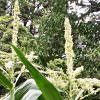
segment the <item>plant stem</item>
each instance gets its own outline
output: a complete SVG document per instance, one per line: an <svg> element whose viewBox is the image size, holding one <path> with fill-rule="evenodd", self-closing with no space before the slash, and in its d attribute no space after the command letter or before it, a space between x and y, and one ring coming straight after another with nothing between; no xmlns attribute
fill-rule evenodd
<svg viewBox="0 0 100 100"><path fill-rule="evenodd" d="M11 91L10 92L10 100L14 100L15 96L14 98L14 93L15 89L14 88L14 84L13 87Z"/></svg>
<svg viewBox="0 0 100 100"><path fill-rule="evenodd" d="M13 85L12 89L10 91L10 100L14 100L14 92L15 88L14 79L14 64L13 64L10 70L10 73L11 81Z"/></svg>
<svg viewBox="0 0 100 100"><path fill-rule="evenodd" d="M72 93L72 83L70 78L69 83L69 100L73 100Z"/></svg>
<svg viewBox="0 0 100 100"><path fill-rule="evenodd" d="M19 17L18 16L20 12L19 8L19 4L18 0L15 0L14 9L14 14L13 19L14 19L13 23L13 27L12 40L12 44L16 46L17 46L17 40L19 25ZM11 70L11 79L13 86L12 90L10 92L11 97L10 100L14 100L15 99L14 96L15 87L14 80L14 70L15 68L14 63ZM14 50L13 49L12 47L12 58L15 64L16 60L16 54Z"/></svg>

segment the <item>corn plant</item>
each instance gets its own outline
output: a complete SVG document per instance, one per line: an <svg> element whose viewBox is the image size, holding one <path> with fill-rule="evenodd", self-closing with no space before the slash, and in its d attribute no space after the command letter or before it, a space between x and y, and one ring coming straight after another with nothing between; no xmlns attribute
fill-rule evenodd
<svg viewBox="0 0 100 100"><path fill-rule="evenodd" d="M55 86L64 90L66 94L65 100L82 100L87 97L93 94L95 94L100 91L100 80L95 78L77 78L79 74L80 75L83 70L84 72L84 67L82 66L75 69L74 70L73 64L75 55L73 49L73 44L71 32L71 26L68 18L65 18L64 27L65 25L65 36L64 34L65 40L65 54L67 59L66 61L66 65L67 69L66 73L60 68L56 69L56 70L52 68L53 69L47 68L46 74L47 72L49 75L48 79L52 82ZM97 87L97 89L95 88L93 87Z"/></svg>
<svg viewBox="0 0 100 100"><path fill-rule="evenodd" d="M10 91L2 100L63 100L60 94L56 88L52 85L54 84L54 85L64 89L67 96L65 99L66 100L81 100L90 95L93 94L98 93L96 92L100 91L100 88L95 89L94 86L99 87L100 87L100 80L99 80L95 78L77 78L77 77L84 69L84 67L82 66L74 70L73 65L73 59L75 56L74 52L73 51L73 43L71 33L71 26L67 17L65 20L65 24L64 22L65 28L65 52L67 59L67 69L66 74L64 73L63 72L61 68L59 71L54 71L50 69L47 69L46 74L47 72L50 76L49 79L51 82L48 81L37 69L34 65L30 63L30 62L24 55L17 47L17 38L19 23L19 16L18 18L19 12L20 14L18 0L15 1L14 9L14 13L13 20L14 18L13 24L12 43L14 45L10 45L12 46L12 53L7 54L9 53L1 52L0 50L0 54L4 55L0 57L6 62L7 62L5 65L8 71L7 73L3 68L0 67L1 69L4 73L0 72L0 84L1 84ZM27 81L20 85L16 87L16 84L23 71L25 70L25 67L29 72L30 74L33 79L28 79ZM14 74L15 68L15 62L18 60L17 57L18 56L20 60L24 65L23 65L19 74L17 78L15 76L15 72ZM16 56L16 53L18 55ZM5 76L4 74L5 72Z"/></svg>
<svg viewBox="0 0 100 100"><path fill-rule="evenodd" d="M79 67L74 70L73 65L74 67L73 62L75 55L73 49L73 44L71 32L71 26L68 18L65 18L64 27L65 25L65 36L64 34L65 40L65 54L67 59L66 66L67 64L67 68L65 69L67 69L66 74L61 70L63 69L59 69L58 71L53 70L53 72L51 69L47 69L47 73L51 76L49 78L52 83L56 86L62 88L64 90L65 90L66 95L67 95L65 99L66 100L82 100L87 97L91 95L91 94L95 94L100 91L100 80L99 80L95 78L77 78L77 76L81 74L82 71L84 71L84 67L83 66ZM93 87L98 87L97 89ZM59 84L56 83L58 82Z"/></svg>
<svg viewBox="0 0 100 100"><path fill-rule="evenodd" d="M19 9L19 5L18 0L16 0L15 3L14 8L13 25L12 42L13 46L12 44L12 52L11 54L5 53L3 51L3 57L5 56L6 58L6 54L8 55L7 57L9 58L8 62L5 60L7 63L5 64L7 68L8 72L8 73L3 69L1 67L2 71L7 75L4 75L1 71L0 74L0 84L1 84L6 88L10 90L10 91L7 96L4 97L3 100L38 100L36 99L41 100L63 100L60 94L56 88L36 69L27 59L19 49L14 46L17 46L17 40L19 24L19 18L18 16L20 12ZM15 66L15 62L17 61L16 52L17 54L18 55L20 59L29 71L31 75L34 80L28 80L21 85L16 87L16 84L22 72L24 71L25 67L23 66L17 78L15 80L15 72L14 74Z"/></svg>

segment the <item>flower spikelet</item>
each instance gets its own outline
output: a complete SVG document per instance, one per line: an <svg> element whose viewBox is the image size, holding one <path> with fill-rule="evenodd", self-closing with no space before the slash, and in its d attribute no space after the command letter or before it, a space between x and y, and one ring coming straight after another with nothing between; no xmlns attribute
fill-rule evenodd
<svg viewBox="0 0 100 100"><path fill-rule="evenodd" d="M14 9L14 13L13 17L14 21L13 22L13 29L12 42L16 47L17 43L17 37L19 24L19 17L18 16L20 13L18 0L15 1Z"/></svg>
<svg viewBox="0 0 100 100"><path fill-rule="evenodd" d="M82 66L75 69L77 70L74 70L73 75L73 77L77 77L84 69L84 67Z"/></svg>
<svg viewBox="0 0 100 100"><path fill-rule="evenodd" d="M71 26L68 18L65 18L65 23L64 21L65 29L65 36L64 34L65 40L65 53L67 57L67 68L68 66L67 70L68 75L69 74L73 72L73 59L74 55L73 48L73 43L71 33Z"/></svg>
<svg viewBox="0 0 100 100"><path fill-rule="evenodd" d="M17 46L17 39L19 26L19 16L18 16L20 13L19 7L19 3L18 0L16 0L14 5L14 9L13 22L13 27L12 40L12 44L16 46ZM14 50L13 49L12 47L12 58L13 60L16 59L16 54Z"/></svg>
<svg viewBox="0 0 100 100"><path fill-rule="evenodd" d="M49 73L49 77L46 78L58 88L65 89L68 84L67 78L65 73L64 75L64 73L62 69L57 70L59 71L52 70L48 68L46 72L48 75Z"/></svg>

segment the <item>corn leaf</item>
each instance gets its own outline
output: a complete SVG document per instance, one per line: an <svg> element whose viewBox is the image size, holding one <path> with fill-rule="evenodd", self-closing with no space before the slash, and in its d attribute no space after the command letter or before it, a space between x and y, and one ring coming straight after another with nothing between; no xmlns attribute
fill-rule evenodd
<svg viewBox="0 0 100 100"><path fill-rule="evenodd" d="M42 92L43 96L45 99L46 100L63 100L60 94L54 86L40 73L30 62L26 59L24 55L18 48L13 45L12 46L13 48L20 59L29 71L32 77L35 81L39 88Z"/></svg>
<svg viewBox="0 0 100 100"><path fill-rule="evenodd" d="M4 76L2 72L0 72L0 84L4 86L6 88L10 90L11 90L13 86L11 82Z"/></svg>
<svg viewBox="0 0 100 100"><path fill-rule="evenodd" d="M37 86L34 80L33 79L29 79L27 80L23 83L21 85L17 86L14 93L15 95L15 100L36 100L40 97L42 93ZM4 100L10 100L10 95L9 95L5 97ZM43 100L43 99L42 98L42 100Z"/></svg>

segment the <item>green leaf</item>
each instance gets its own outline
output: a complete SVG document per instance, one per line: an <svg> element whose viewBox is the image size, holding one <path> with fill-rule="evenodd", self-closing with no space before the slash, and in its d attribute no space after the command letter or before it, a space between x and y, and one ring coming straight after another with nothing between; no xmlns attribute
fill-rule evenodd
<svg viewBox="0 0 100 100"><path fill-rule="evenodd" d="M10 90L11 90L13 86L11 82L4 76L2 72L0 72L0 84L4 86L6 88Z"/></svg>
<svg viewBox="0 0 100 100"><path fill-rule="evenodd" d="M20 85L16 87L15 91L14 95L15 93L15 100L37 100L40 96L42 93L37 86L34 80L33 79L29 79L27 80L23 83ZM7 97L6 96L4 100L10 100L10 96L9 94ZM42 98L42 100L43 100L43 99Z"/></svg>
<svg viewBox="0 0 100 100"><path fill-rule="evenodd" d="M18 87L15 91L15 100L36 100L42 93L41 92L38 88L34 80L32 79L28 79L28 80ZM34 98L35 99L33 99L33 98Z"/></svg>
<svg viewBox="0 0 100 100"><path fill-rule="evenodd" d="M42 94L41 96L39 96L38 100L46 100Z"/></svg>
<svg viewBox="0 0 100 100"><path fill-rule="evenodd" d="M27 60L22 52L17 48L13 45L12 46L13 48L17 54L20 59L29 71L32 77L32 79L33 77L35 81L38 86L42 92L43 96L44 96L45 100L63 100L60 94L54 86L40 73L31 63Z"/></svg>

